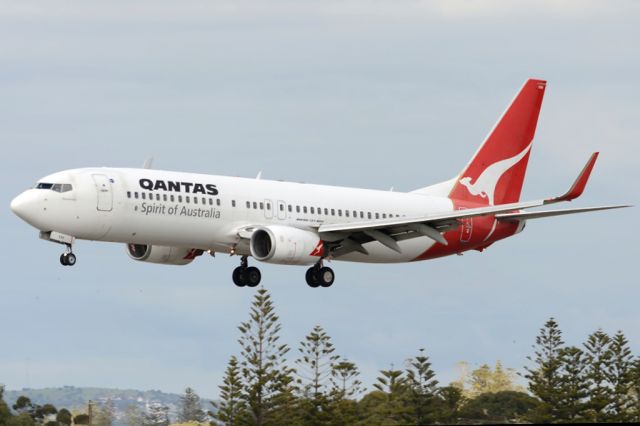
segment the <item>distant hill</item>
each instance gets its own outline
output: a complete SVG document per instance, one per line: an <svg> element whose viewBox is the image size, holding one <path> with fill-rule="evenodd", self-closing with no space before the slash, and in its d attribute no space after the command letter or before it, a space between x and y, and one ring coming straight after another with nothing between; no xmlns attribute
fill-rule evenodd
<svg viewBox="0 0 640 426"><path fill-rule="evenodd" d="M149 390L145 391L102 388L63 386L65 387L34 389L27 388L20 390L5 390L4 399L10 406L14 404L18 397L22 395L26 396L33 402L41 405L47 403L53 404L57 409L66 408L70 410L81 410L86 411L89 399L98 405L111 399L115 405L117 421L116 426L122 424L124 410L129 406L134 405L145 411L151 404L160 404L168 407L171 419L176 419L181 395L161 392L157 390ZM211 409L210 400L202 399L202 408L206 411Z"/></svg>

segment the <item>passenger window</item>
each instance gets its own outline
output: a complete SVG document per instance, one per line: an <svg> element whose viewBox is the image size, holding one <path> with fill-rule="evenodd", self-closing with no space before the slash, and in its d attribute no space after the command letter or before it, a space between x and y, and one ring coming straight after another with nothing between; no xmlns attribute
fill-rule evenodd
<svg viewBox="0 0 640 426"><path fill-rule="evenodd" d="M296 212L299 213L300 213L300 206L298 205L296 205Z"/></svg>
<svg viewBox="0 0 640 426"><path fill-rule="evenodd" d="M213 204L213 200L214 199L210 198L208 200L210 206L214 205Z"/></svg>
<svg viewBox="0 0 640 426"><path fill-rule="evenodd" d="M170 197L170 201L173 202L175 201L175 198L173 194L171 194Z"/></svg>
<svg viewBox="0 0 640 426"><path fill-rule="evenodd" d="M201 199L203 205L206 205L206 199L207 198L203 197Z"/></svg>
<svg viewBox="0 0 640 426"><path fill-rule="evenodd" d="M236 207L236 201L234 200L232 200L232 207Z"/></svg>
<svg viewBox="0 0 640 426"><path fill-rule="evenodd" d="M342 210L340 209L338 209L338 216L340 216L341 218L342 214Z"/></svg>
<svg viewBox="0 0 640 426"><path fill-rule="evenodd" d="M185 196L185 199L186 203L190 203L190 196Z"/></svg>
<svg viewBox="0 0 640 426"><path fill-rule="evenodd" d="M384 212L382 215L383 220L384 219L386 219L386 215Z"/></svg>
<svg viewBox="0 0 640 426"><path fill-rule="evenodd" d="M328 208L324 208L324 213L325 215L329 215Z"/></svg>
<svg viewBox="0 0 640 426"><path fill-rule="evenodd" d="M138 199L139 197L139 195L137 191L133 193L135 194L134 195L135 199Z"/></svg>
<svg viewBox="0 0 640 426"><path fill-rule="evenodd" d="M307 206L303 206L303 213L305 213L306 215L307 211Z"/></svg>
<svg viewBox="0 0 640 426"><path fill-rule="evenodd" d="M159 201L160 201L160 194L156 193L156 200Z"/></svg>
<svg viewBox="0 0 640 426"><path fill-rule="evenodd" d="M360 211L360 218L364 219L364 212L362 211Z"/></svg>
<svg viewBox="0 0 640 426"><path fill-rule="evenodd" d="M345 210L345 216L348 217L349 217L349 211L347 210Z"/></svg>
<svg viewBox="0 0 640 426"><path fill-rule="evenodd" d="M371 212L367 212L367 216L369 220L370 218L371 220L372 216Z"/></svg>
<svg viewBox="0 0 640 426"><path fill-rule="evenodd" d="M379 213L375 213L375 218L378 219L379 219Z"/></svg>
<svg viewBox="0 0 640 426"><path fill-rule="evenodd" d="M143 200L146 199L146 193L141 193L141 196Z"/></svg>
<svg viewBox="0 0 640 426"><path fill-rule="evenodd" d="M310 213L313 214L315 213L315 209L312 205L312 207L310 207Z"/></svg>
<svg viewBox="0 0 640 426"><path fill-rule="evenodd" d="M163 201L166 202L167 202L168 198L167 194L163 194Z"/></svg>
<svg viewBox="0 0 640 426"><path fill-rule="evenodd" d="M251 207L251 205L249 201L247 201L246 204L247 209L250 209Z"/></svg>
<svg viewBox="0 0 640 426"><path fill-rule="evenodd" d="M331 211L331 216L335 216L335 209L332 208Z"/></svg>
<svg viewBox="0 0 640 426"><path fill-rule="evenodd" d="M221 201L220 199L216 199L216 203L218 207L219 206L221 205Z"/></svg>
<svg viewBox="0 0 640 426"><path fill-rule="evenodd" d="M266 206L267 210L271 210L271 206L270 203L266 203Z"/></svg>
<svg viewBox="0 0 640 426"><path fill-rule="evenodd" d="M288 211L291 212L292 212L292 205L288 205Z"/></svg>
<svg viewBox="0 0 640 426"><path fill-rule="evenodd" d="M280 211L284 211L284 206L283 204L279 204L279 209Z"/></svg>
<svg viewBox="0 0 640 426"><path fill-rule="evenodd" d="M182 195L178 195L178 202L182 203L183 199L182 201Z"/></svg>
<svg viewBox="0 0 640 426"><path fill-rule="evenodd" d="M194 200L194 204L198 204L198 199L199 198L195 197L192 199Z"/></svg>
<svg viewBox="0 0 640 426"><path fill-rule="evenodd" d="M260 209L260 210L264 210L264 203L262 202L259 203Z"/></svg>
<svg viewBox="0 0 640 426"><path fill-rule="evenodd" d="M257 209L257 202L253 202L253 209Z"/></svg>
<svg viewBox="0 0 640 426"><path fill-rule="evenodd" d="M131 198L131 192L129 191L127 191L127 198Z"/></svg>
<svg viewBox="0 0 640 426"><path fill-rule="evenodd" d="M317 209L317 213L320 214L322 214L322 210L319 206Z"/></svg>

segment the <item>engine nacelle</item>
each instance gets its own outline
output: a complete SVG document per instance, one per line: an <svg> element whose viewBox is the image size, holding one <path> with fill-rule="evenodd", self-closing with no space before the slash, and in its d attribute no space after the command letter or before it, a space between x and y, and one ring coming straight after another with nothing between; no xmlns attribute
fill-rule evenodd
<svg viewBox="0 0 640 426"><path fill-rule="evenodd" d="M324 251L323 243L318 234L311 231L285 226L271 226L259 227L252 232L250 243L250 250L253 257L257 260L272 263L294 265L306 265L313 264L319 261Z"/></svg>
<svg viewBox="0 0 640 426"><path fill-rule="evenodd" d="M185 265L191 263L195 257L202 254L204 250L177 247L137 244L127 244L127 254L133 259L139 261L161 264L176 265Z"/></svg>

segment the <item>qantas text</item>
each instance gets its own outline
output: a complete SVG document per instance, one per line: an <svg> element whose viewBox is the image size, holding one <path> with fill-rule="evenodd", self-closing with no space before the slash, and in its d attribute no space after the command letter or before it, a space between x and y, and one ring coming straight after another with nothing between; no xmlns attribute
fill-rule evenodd
<svg viewBox="0 0 640 426"><path fill-rule="evenodd" d="M145 179L139 179L139 186L146 190L158 190L180 192L209 195L218 195L218 190L214 184L206 184L186 182L169 181Z"/></svg>

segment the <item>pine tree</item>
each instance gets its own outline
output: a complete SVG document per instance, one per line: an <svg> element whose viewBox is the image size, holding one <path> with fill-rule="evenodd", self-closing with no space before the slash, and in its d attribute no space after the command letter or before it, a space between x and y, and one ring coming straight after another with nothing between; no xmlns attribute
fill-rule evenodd
<svg viewBox="0 0 640 426"><path fill-rule="evenodd" d="M279 343L281 325L278 317L275 313L271 298L266 289L260 288L255 295L250 312L250 319L238 327L241 333L239 340L241 347L241 371L244 383L244 396L253 424L260 426L271 424L276 412L286 406L293 403L291 392L293 370L287 366L285 357L289 350L288 345Z"/></svg>
<svg viewBox="0 0 640 426"><path fill-rule="evenodd" d="M585 347L587 367L587 377L590 389L590 397L588 405L589 416L593 422L606 422L608 417L606 411L608 407L612 402L611 391L607 379L607 373L610 368L611 358L610 344L611 340L609 336L600 329L591 334L583 345Z"/></svg>
<svg viewBox="0 0 640 426"><path fill-rule="evenodd" d="M640 358L636 358L633 363L631 377L632 375L632 389L631 393L633 398L633 406L630 410L631 416L630 422L640 422Z"/></svg>
<svg viewBox="0 0 640 426"><path fill-rule="evenodd" d="M407 398L407 402L412 412L412 416L411 423L418 425L425 425L433 422L434 409L433 403L437 390L438 381L435 378L435 373L432 369L429 359L424 353L424 349L419 349L420 354L414 358L408 361L408 367L406 372Z"/></svg>
<svg viewBox="0 0 640 426"><path fill-rule="evenodd" d="M562 362L561 353L564 343L562 339L562 333L556 321L551 317L540 330L540 334L536 338L536 345L533 345L535 357L527 357L527 359L535 364L531 367L525 367L526 372L525 377L529 382L529 389L533 395L540 399L541 403L539 407L531 413L530 420L536 423L548 423L562 419L559 409L562 397L561 393L562 375L561 377Z"/></svg>
<svg viewBox="0 0 640 426"><path fill-rule="evenodd" d="M391 425L405 424L410 422L409 410L406 403L407 391L407 380L403 371L391 369L380 371L381 375L376 380L373 387L378 391L382 393L383 398L381 402L375 409L369 419L369 423L381 423Z"/></svg>
<svg viewBox="0 0 640 426"><path fill-rule="evenodd" d="M202 410L200 398L192 388L188 387L185 390L185 394L180 397L180 406L178 416L178 421L184 423L192 421L197 422L205 422L205 412Z"/></svg>
<svg viewBox="0 0 640 426"><path fill-rule="evenodd" d="M145 419L145 415L141 408L134 404L130 404L125 408L124 415L123 423L127 426L139 426L144 424Z"/></svg>
<svg viewBox="0 0 640 426"><path fill-rule="evenodd" d="M300 344L299 348L300 356L296 361L298 375L304 402L302 406L304 424L311 425L324 424L328 420L329 412L328 383L335 363L339 357L334 354L335 349L329 337L320 325L316 325Z"/></svg>
<svg viewBox="0 0 640 426"><path fill-rule="evenodd" d="M567 347L562 350L560 355L562 363L559 409L561 419L573 422L584 420L586 412L587 406L586 402L589 395L589 386L587 381L586 372L587 367L584 352L580 349L576 347Z"/></svg>
<svg viewBox="0 0 640 426"><path fill-rule="evenodd" d="M299 348L300 356L296 361L298 367L297 372L302 386L302 390L307 397L316 398L327 393L327 385L334 365L339 357L333 354L335 350L330 338L320 325L316 325L300 344Z"/></svg>
<svg viewBox="0 0 640 426"><path fill-rule="evenodd" d="M331 372L332 378L331 377L332 388L331 392L334 397L338 399L348 399L353 398L363 392L362 383L358 378L360 374L356 364L345 359L343 359L334 364Z"/></svg>
<svg viewBox="0 0 640 426"><path fill-rule="evenodd" d="M237 426L243 423L246 418L246 407L245 402L242 398L242 383L237 358L233 355L229 361L224 377L223 384L219 386L220 390L220 401L217 403L212 403L217 410L214 412L208 412L210 416L221 422L226 426Z"/></svg>
<svg viewBox="0 0 640 426"><path fill-rule="evenodd" d="M144 417L144 426L168 426L170 422L169 417L169 409L168 407L158 403L150 404L148 411Z"/></svg>
<svg viewBox="0 0 640 426"><path fill-rule="evenodd" d="M609 347L610 356L608 368L606 373L608 381L611 387L611 404L609 407L610 420L617 422L629 422L633 420L632 412L634 404L633 397L633 387L634 381L633 372L633 357L626 338L622 331L618 331L611 341Z"/></svg>

